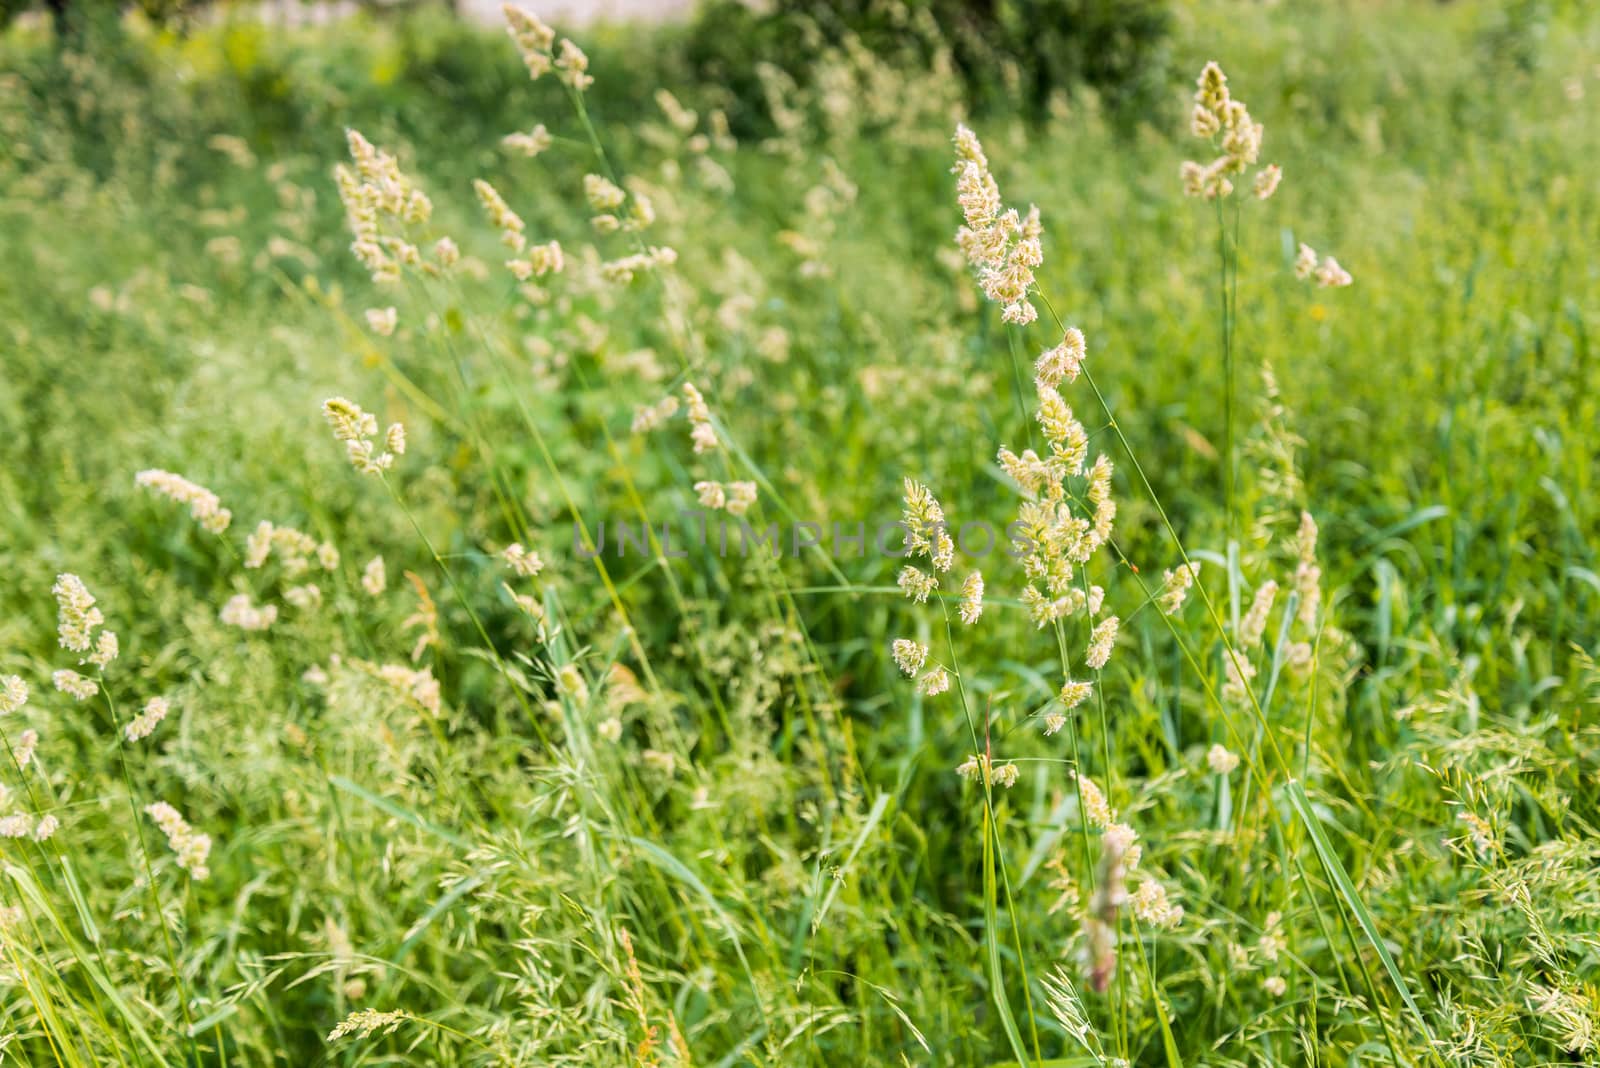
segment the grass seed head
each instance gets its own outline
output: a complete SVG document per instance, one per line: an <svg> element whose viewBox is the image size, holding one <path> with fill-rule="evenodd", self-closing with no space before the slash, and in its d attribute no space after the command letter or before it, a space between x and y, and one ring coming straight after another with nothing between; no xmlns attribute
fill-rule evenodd
<svg viewBox="0 0 1600 1068"><path fill-rule="evenodd" d="M138 741L149 737L167 716L170 710L170 702L165 697L154 697L147 702L143 711L129 722L125 729L125 737L130 742Z"/></svg>
<svg viewBox="0 0 1600 1068"><path fill-rule="evenodd" d="M209 836L195 831L176 809L167 802L159 801L146 806L145 811L167 838L168 845L177 855L177 862L195 881L204 881L210 875L206 864L212 844Z"/></svg>
<svg viewBox="0 0 1600 1068"><path fill-rule="evenodd" d="M217 495L199 485L171 472L157 469L148 469L136 473L135 480L136 485L188 506L193 519L211 533L223 533L231 523L232 513L222 506Z"/></svg>
<svg viewBox="0 0 1600 1068"><path fill-rule="evenodd" d="M80 702L90 699L100 691L95 681L69 669L63 669L53 672L52 679L55 688Z"/></svg>
<svg viewBox="0 0 1600 1068"><path fill-rule="evenodd" d="M17 675L0 676L0 716L16 712L26 705L29 695L29 688L23 679Z"/></svg>

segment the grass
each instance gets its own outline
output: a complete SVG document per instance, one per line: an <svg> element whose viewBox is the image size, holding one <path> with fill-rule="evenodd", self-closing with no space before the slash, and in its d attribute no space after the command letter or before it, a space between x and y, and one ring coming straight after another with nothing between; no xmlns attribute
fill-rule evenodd
<svg viewBox="0 0 1600 1068"><path fill-rule="evenodd" d="M1081 94L1032 123L1003 110L965 116L947 79L827 48L766 131L720 135L721 88L689 80L670 31L580 34L596 83L579 95L527 74L506 38L420 16L282 33L225 20L178 35L133 23L76 54L25 23L0 40L0 352L0 668L32 691L0 724L6 751L39 740L0 769L6 816L60 821L51 837L0 837L0 1047L20 1064L1586 1064L1600 1058L1596 867L1600 854L1594 367L1600 20L1576 6L1178 6L1168 104L1128 132ZM1022 499L997 450L1046 450L1031 364L1071 324L1088 337L1084 376L1060 388L1095 455L1114 461L1115 534L1070 581L1122 622L1106 667L1087 669L1084 613L1035 627L1019 560L962 551L926 605L901 596L898 560L873 549L871 530L900 517L906 477L930 488L950 522L1012 523ZM452 236L466 258L455 270L377 287L355 260L333 177L348 125L392 153L435 208L418 237ZM960 117L977 129L1006 204L1042 210L1037 324L1007 326L958 258L950 134ZM1189 81L1208 58L1222 63L1285 177L1270 201L1186 199L1177 167L1208 152L1188 135ZM705 481L755 483L750 529L818 523L824 543L779 558L683 543ZM88 703L53 688L52 671L93 671L56 641L57 574L81 575L121 645ZM407 449L380 478L353 470L318 410L333 395L407 427ZM538 243L560 240L568 267L520 287L471 187L490 180ZM638 234L594 232L582 178L605 172L643 183L657 218ZM220 536L133 481L146 468L170 469L215 492L234 519ZM187 872L143 809L162 800L211 840L205 879ZM596 280L594 263L635 253L638 241L678 255L623 286ZM244 566L260 520L306 532L310 550ZM896 670L894 639L924 644L951 684L934 694ZM1355 284L1319 289L1291 270L1301 242L1338 257ZM685 381L703 392L719 448L696 453L681 405ZM279 614L264 631L225 624L221 607L240 593ZM499 137L544 122L555 144L531 161L500 150ZM148 740L124 741L126 721L158 695L173 709ZM1158 608L1164 571L1201 565L1182 610ZM987 586L981 620L959 623L960 581L976 566ZM635 410L672 394L681 410L656 431L634 433ZM537 576L517 575L500 552L515 541L543 558ZM651 95L661 87L696 113L681 129ZM1074 709L1056 696L1069 677L1095 683ZM365 311L393 305L397 331L371 330ZM1268 580L1281 588L1264 620L1250 610Z"/></svg>

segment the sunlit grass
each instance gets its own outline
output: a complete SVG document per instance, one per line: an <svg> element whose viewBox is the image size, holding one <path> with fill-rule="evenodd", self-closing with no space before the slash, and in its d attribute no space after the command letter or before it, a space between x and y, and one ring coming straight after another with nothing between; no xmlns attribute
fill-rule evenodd
<svg viewBox="0 0 1600 1068"><path fill-rule="evenodd" d="M675 81L669 38L610 31L571 45L523 20L516 39L448 31L471 80L441 73L423 21L337 24L273 37L241 22L202 26L187 40L145 29L67 57L32 27L11 31L0 88L0 355L0 710L0 1040L21 1064L995 1064L1586 1063L1600 1048L1594 919L1600 912L1594 462L1600 23L1573 8L1539 28L1518 4L1387 5L1361 10L1180 4L1169 105L1127 134L1080 94L1039 122L963 110L948 79L825 48L804 87L768 72L770 129L735 138L721 87ZM1180 166L1253 147L1192 124L1193 75L1214 58L1265 133L1254 162L1283 167L1269 200L1241 173L1229 198ZM968 522L1033 525L1048 552L977 555L940 534ZM877 550L873 530L899 519L915 534L910 559ZM975 255L990 206L1018 219ZM782 557L744 547L777 524Z"/></svg>

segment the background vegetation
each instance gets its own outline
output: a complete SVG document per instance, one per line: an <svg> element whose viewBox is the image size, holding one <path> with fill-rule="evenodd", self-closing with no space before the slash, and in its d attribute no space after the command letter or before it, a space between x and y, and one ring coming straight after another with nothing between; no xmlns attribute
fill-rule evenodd
<svg viewBox="0 0 1600 1068"><path fill-rule="evenodd" d="M622 254L626 237L591 234L581 180L596 167L585 127L553 80L531 81L506 36L426 12L288 31L239 17L186 24L90 20L65 44L40 20L15 21L0 45L0 666L34 691L0 729L39 732L35 761L0 769L11 811L57 815L53 839L0 839L0 1043L20 1064L1135 1064L1596 1063L1600 1056L1600 673L1596 673L1595 334L1600 327L1600 18L1584 4L1228 4L1138 9L1161 25L1116 47L1052 42L1069 7L997 5L980 35L938 4L805 21L783 4L769 20L576 33L592 61L587 113L616 170L645 182L676 267L624 287L581 283L588 244ZM1117 651L1068 733L1039 727L1061 682L1056 643L1020 607L1020 569L991 557L987 615L955 636L977 729L1022 775L992 797L952 771L974 750L956 694L920 697L889 659L894 637L944 642L940 616L899 596L895 559L581 556L571 523L675 517L703 478L759 481L756 522L893 520L907 475L930 484L954 520L1010 521L1018 500L994 455L1029 440L1027 367L1055 329L1004 327L959 262L949 136L958 117L977 128L1008 202L1039 205L1046 230L1040 285L1086 336L1098 392L1069 399L1117 470L1119 565L1103 580L1125 620ZM1268 577L1289 586L1301 510L1319 523L1323 602L1314 666L1267 690L1261 733L1229 733L1222 634L1194 598L1174 633L1140 591L1178 561L1159 500L1229 628ZM1241 212L1235 358L1239 490L1225 508L1216 212L1181 193L1191 77L1220 60L1286 173L1278 196ZM398 156L468 259L449 281L379 289L355 261L332 177L350 126ZM1092 991L1079 955L1100 852L1074 789L1074 768L1103 786L1184 917L1170 930L1121 917L1118 978ZM77 658L56 644L52 582L80 574L122 642L101 702L75 703L48 682ZM244 536L265 518L338 546L315 612L285 602L296 575L241 567ZM349 469L318 410L337 393L407 426L411 444L384 486ZM481 176L574 265L529 293L512 283L470 184ZM681 421L631 434L634 413L688 380L700 386L730 447L696 456ZM144 468L175 470L217 492L235 520L221 539L133 483ZM136 810L165 799L213 839L208 880L191 880ZM1290 270L1300 241L1337 254L1356 284L1315 290ZM363 1007L411 1014L391 1034L328 1042L334 1024ZM239 592L281 609L267 632L224 625L218 609ZM117 725L156 694L175 710L152 738L129 746ZM519 540L547 561L535 582L512 576L496 553ZM558 140L531 161L499 143L541 121ZM431 672L435 705L376 666ZM1230 777L1206 766L1218 742L1248 757ZM368 595L361 568L381 554L389 588ZM400 329L375 334L363 312L391 304ZM654 96L663 87L696 116L678 126Z"/></svg>

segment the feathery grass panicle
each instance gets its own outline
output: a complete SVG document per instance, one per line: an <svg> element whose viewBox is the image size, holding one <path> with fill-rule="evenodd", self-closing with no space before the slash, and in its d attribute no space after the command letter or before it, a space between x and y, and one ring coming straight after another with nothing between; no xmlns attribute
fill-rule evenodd
<svg viewBox="0 0 1600 1068"><path fill-rule="evenodd" d="M1022 551L1023 573L1028 582L1021 597L1036 627L1043 628L1086 611L1091 620L1099 616L1104 594L1102 587L1077 581L1081 569L1111 540L1117 509L1112 493L1112 462L1102 453L1087 468L1089 445L1087 433L1056 387L1076 380L1087 352L1082 332L1068 328L1060 345L1044 354L1036 364L1037 421L1050 450L1043 459L1030 449L1019 455L1002 445L997 455L1000 466L1025 494L1012 530ZM1115 617L1093 624L1088 654L1089 666L1098 670L1108 660L1118 627ZM1046 717L1046 734L1054 734L1066 721L1057 712ZM1072 482L1083 479L1078 493L1072 492Z"/></svg>
<svg viewBox="0 0 1600 1068"><path fill-rule="evenodd" d="M941 505L926 486L910 478L904 478L904 506L902 525L906 531L908 555L927 557L937 572L948 571L953 564L954 544L946 526L945 514Z"/></svg>
<svg viewBox="0 0 1600 1068"><path fill-rule="evenodd" d="M516 5L504 4L501 9L507 24L507 30L522 56L531 78L535 80L552 69L552 51L555 41L555 32L536 15Z"/></svg>
<svg viewBox="0 0 1600 1068"><path fill-rule="evenodd" d="M1073 772L1083 810L1083 816L1090 826L1102 831L1112 826L1115 821L1115 812L1098 786L1090 777L1077 772Z"/></svg>
<svg viewBox="0 0 1600 1068"><path fill-rule="evenodd" d="M958 776L966 780L979 783L984 786L998 785L1007 788L1014 786L1019 776L1019 770L1015 764L1008 762L997 765L992 764L989 756L985 754L972 754L955 769Z"/></svg>
<svg viewBox="0 0 1600 1068"><path fill-rule="evenodd" d="M928 656L929 650L928 646L910 639L898 638L892 642L892 655L895 663L899 670L908 677L913 676L921 669Z"/></svg>
<svg viewBox="0 0 1600 1068"><path fill-rule="evenodd" d="M1261 644L1278 589L1278 584L1272 580L1267 580L1257 587L1248 610L1240 620L1238 638L1240 647L1246 650L1256 648Z"/></svg>
<svg viewBox="0 0 1600 1068"><path fill-rule="evenodd" d="M1280 166L1275 163L1264 168L1257 173L1253 182L1253 190L1258 200L1266 200L1273 196L1277 190L1282 178L1282 172Z"/></svg>
<svg viewBox="0 0 1600 1068"><path fill-rule="evenodd" d="M28 685L19 675L0 676L0 716L6 715L19 711L27 704L30 691Z"/></svg>
<svg viewBox="0 0 1600 1068"><path fill-rule="evenodd" d="M93 698L99 691L98 684L92 679L83 676L69 669L63 669L53 672L52 679L55 688L80 702Z"/></svg>
<svg viewBox="0 0 1600 1068"><path fill-rule="evenodd" d="M1105 1056L1099 1038L1089 1020L1085 1006L1066 969L1058 965L1052 973L1041 977L1040 981L1047 994L1046 1004L1061 1027L1080 1047L1104 1065L1120 1065L1119 1061Z"/></svg>
<svg viewBox="0 0 1600 1068"><path fill-rule="evenodd" d="M460 261L460 250L454 240L448 236L442 236L433 245L432 253L435 264L441 269L448 269Z"/></svg>
<svg viewBox="0 0 1600 1068"><path fill-rule="evenodd" d="M37 731L31 728L23 731L17 736L17 740L13 745L11 751L11 758L18 768L27 768L32 762L39 743L40 737Z"/></svg>
<svg viewBox="0 0 1600 1068"><path fill-rule="evenodd" d="M643 434L654 430L665 424L678 411L679 403L675 396L667 395L653 405L640 405L635 408L630 430L634 434ZM714 437L714 428L711 435Z"/></svg>
<svg viewBox="0 0 1600 1068"><path fill-rule="evenodd" d="M521 282L555 273L559 273L565 268L565 258L561 245L556 240L545 243L528 246L524 256L505 261L505 267Z"/></svg>
<svg viewBox="0 0 1600 1068"><path fill-rule="evenodd" d="M431 200L402 173L395 158L372 144L358 130L346 129L347 144L353 166L342 164L335 166L335 183L346 214L347 223L354 238L350 250L370 273L374 284L388 284L398 281L405 266L431 273L438 268L423 261L420 250L407 237L411 227L428 222L433 212Z"/></svg>
<svg viewBox="0 0 1600 1068"><path fill-rule="evenodd" d="M584 176L583 185L585 198L590 208L597 213L611 212L621 207L625 202L627 195L623 189L601 175L591 173Z"/></svg>
<svg viewBox="0 0 1600 1068"><path fill-rule="evenodd" d="M229 598L220 611L219 618L225 624L249 631L265 631L277 620L278 610L276 605L257 605L249 594L239 593Z"/></svg>
<svg viewBox="0 0 1600 1068"><path fill-rule="evenodd" d="M569 39L561 39L558 47L555 33L534 14L514 5L507 4L502 7L508 31L521 54L531 79L535 80L553 70L561 81L575 91L581 92L592 86L593 80L587 73L588 59L580 48Z"/></svg>
<svg viewBox="0 0 1600 1068"><path fill-rule="evenodd" d="M594 79L586 73L588 66L588 59L584 52L570 39L562 38L553 61L559 79L574 90L580 92L592 86Z"/></svg>
<svg viewBox="0 0 1600 1068"><path fill-rule="evenodd" d="M366 309L365 317L369 327L375 333L384 337L393 336L398 324L398 313L396 308L392 306L382 308Z"/></svg>
<svg viewBox="0 0 1600 1068"><path fill-rule="evenodd" d="M145 811L166 837L169 846L177 856L177 863L196 881L206 881L210 873L206 864L212 844L211 838L205 834L196 832L175 808L167 802L157 801L146 806Z"/></svg>
<svg viewBox="0 0 1600 1068"><path fill-rule="evenodd" d="M726 484L711 480L701 480L692 484L698 501L702 507L712 510L726 510L729 514L739 517L745 516L758 497L759 490L756 483L749 481L733 481Z"/></svg>
<svg viewBox="0 0 1600 1068"><path fill-rule="evenodd" d="M96 606L96 600L77 575L62 572L51 589L58 605L58 634L61 647L78 653L89 653L93 639L93 632L104 624L104 616Z"/></svg>
<svg viewBox="0 0 1600 1068"><path fill-rule="evenodd" d="M1176 928L1183 920L1184 908L1171 902L1165 887L1153 878L1147 876L1141 880L1131 899L1133 913L1142 922L1168 930Z"/></svg>
<svg viewBox="0 0 1600 1068"><path fill-rule="evenodd" d="M1208 751L1206 758L1208 767L1215 775L1228 776L1239 766L1240 758L1220 744L1213 744Z"/></svg>
<svg viewBox="0 0 1600 1068"><path fill-rule="evenodd" d="M376 1033L387 1034L393 1033L404 1022L414 1017L402 1010L382 1011L368 1008L352 1012L329 1032L326 1040L331 1043L347 1037L366 1038Z"/></svg>
<svg viewBox="0 0 1600 1068"><path fill-rule="evenodd" d="M1062 686L1058 694L1058 698L1063 708L1069 711L1079 707L1093 693L1093 686L1090 682L1068 679Z"/></svg>
<svg viewBox="0 0 1600 1068"><path fill-rule="evenodd" d="M944 665L936 665L920 677L917 684L918 691L924 696L935 696L947 692L950 687L950 676Z"/></svg>
<svg viewBox="0 0 1600 1068"><path fill-rule="evenodd" d="M319 542L314 538L295 528L262 519L246 540L245 554L242 561L244 568L253 570L263 568L275 555L285 577L296 578L310 570L314 563L325 571L333 571L338 567L340 556L338 549L330 542Z"/></svg>
<svg viewBox="0 0 1600 1068"><path fill-rule="evenodd" d="M1026 217L1004 207L997 184L978 138L969 127L958 123L953 140L957 159L952 170L957 176L957 192L965 223L956 233L956 243L971 266L976 270L980 288L988 299L1003 305L1002 320L1007 323L1024 326L1037 320L1037 310L1029 298L1034 286L1034 270L1042 264L1042 226L1038 209L1031 205Z"/></svg>
<svg viewBox="0 0 1600 1068"><path fill-rule="evenodd" d="M1481 857L1488 857L1496 853L1499 847L1499 837L1490 822L1476 813L1464 809L1457 814L1457 820L1466 826L1469 838L1476 853Z"/></svg>
<svg viewBox="0 0 1600 1068"><path fill-rule="evenodd" d="M147 702L142 712L129 721L125 729L125 737L130 742L138 741L149 737L167 716L170 710L170 702L165 697L154 697Z"/></svg>
<svg viewBox="0 0 1600 1068"><path fill-rule="evenodd" d="M728 483L726 487L727 495L726 511L737 517L743 517L756 502L759 494L758 484L748 480L739 480Z"/></svg>
<svg viewBox="0 0 1600 1068"><path fill-rule="evenodd" d="M1108 616L1097 623L1092 629L1084 661L1088 667L1097 671L1103 669L1108 661L1115 644L1119 629L1119 619L1115 616Z"/></svg>
<svg viewBox="0 0 1600 1068"><path fill-rule="evenodd" d="M325 401L322 406L323 415L333 432L335 438L346 445L347 456L353 468L363 473L380 475L392 467L396 456L403 454L406 446L404 426L399 423L391 424L383 436L384 449L380 451L374 441L378 433L378 424L375 416L366 412L358 405L342 397L334 397Z"/></svg>
<svg viewBox="0 0 1600 1068"><path fill-rule="evenodd" d="M977 623L983 612L984 581L981 572L973 571L965 579L961 588L962 599L959 611L959 617L963 623L970 626Z"/></svg>
<svg viewBox="0 0 1600 1068"><path fill-rule="evenodd" d="M674 249L667 247L649 246L644 251L602 262L599 266L600 275L607 281L619 285L626 285L641 273L653 272L677 263L677 254Z"/></svg>
<svg viewBox="0 0 1600 1068"><path fill-rule="evenodd" d="M433 674L431 668L415 669L403 664L386 664L375 667L363 664L361 666L389 685L398 693L431 715L437 717L443 709L443 696L438 680Z"/></svg>
<svg viewBox="0 0 1600 1068"><path fill-rule="evenodd" d="M912 565L905 565L898 574L897 583L905 595L919 604L927 602L928 598L938 587L938 580L936 576L923 571Z"/></svg>
<svg viewBox="0 0 1600 1068"><path fill-rule="evenodd" d="M509 151L527 158L533 158L548 150L553 143L553 136L542 122L527 133L517 132L502 137L501 144Z"/></svg>
<svg viewBox="0 0 1600 1068"><path fill-rule="evenodd" d="M546 566L538 553L527 549L519 543L512 543L502 550L501 555L510 569L516 574L523 577L536 577Z"/></svg>
<svg viewBox="0 0 1600 1068"><path fill-rule="evenodd" d="M1264 126L1254 121L1244 103L1231 96L1226 77L1217 63L1208 61L1198 79L1190 125L1191 134L1209 143L1219 154L1207 164L1186 160L1181 167L1181 177L1186 195L1214 199L1230 196L1234 187L1230 177L1238 175L1257 163L1264 137ZM1282 171L1277 165L1269 165L1258 172L1254 180L1254 191L1258 199L1267 200L1277 189Z"/></svg>
<svg viewBox="0 0 1600 1068"><path fill-rule="evenodd" d="M526 245L525 224L521 217L512 211L498 191L489 182L477 178L473 183L473 188L480 204L492 223L501 233L502 243L515 252L521 252Z"/></svg>
<svg viewBox="0 0 1600 1068"><path fill-rule="evenodd" d="M1294 585L1299 598L1298 619L1308 628L1315 628L1320 613L1321 603L1321 580L1322 572L1316 558L1318 535L1317 523L1309 512L1302 512L1300 524L1296 539L1298 560L1294 577Z"/></svg>
<svg viewBox="0 0 1600 1068"><path fill-rule="evenodd" d="M698 501L702 507L713 510L720 510L726 507L727 499L725 488L720 482L702 480L694 483L693 488L696 493Z"/></svg>
<svg viewBox="0 0 1600 1068"><path fill-rule="evenodd" d="M418 634L410 655L413 662L420 660L426 648L440 648L437 606L423 580L410 570L403 572L417 597L417 606L414 612L403 621L401 627L405 630L417 630Z"/></svg>
<svg viewBox="0 0 1600 1068"><path fill-rule="evenodd" d="M1340 288L1351 285L1354 279L1330 256L1321 256L1307 244L1300 243L1293 269L1296 277L1301 280L1312 280L1319 288Z"/></svg>
<svg viewBox="0 0 1600 1068"><path fill-rule="evenodd" d="M385 591L387 584L386 572L384 559L380 554L372 558L363 568L360 582L363 590L370 596L377 597Z"/></svg>
<svg viewBox="0 0 1600 1068"><path fill-rule="evenodd" d="M1064 332L1063 341L1040 354L1035 364L1036 384L1041 391L1045 388L1055 389L1064 384L1072 384L1078 379L1086 354L1086 342L1083 333L1075 327L1070 327Z"/></svg>
<svg viewBox="0 0 1600 1068"><path fill-rule="evenodd" d="M1323 288L1342 288L1352 284L1354 278L1331 256L1325 256L1318 265L1314 274L1317 285Z"/></svg>
<svg viewBox="0 0 1600 1068"><path fill-rule="evenodd" d="M694 452L698 454L713 451L718 447L719 443L716 431L712 423L710 411L700 390L691 382L684 382L682 388L691 429L691 439Z"/></svg>
<svg viewBox="0 0 1600 1068"><path fill-rule="evenodd" d="M1184 605L1190 588L1199 570L1199 563L1190 562L1164 572L1162 589L1157 598L1158 603L1163 613L1170 616L1178 614Z"/></svg>
<svg viewBox="0 0 1600 1068"><path fill-rule="evenodd" d="M366 412L357 405L340 396L325 401L321 409L337 440L348 441L376 436L378 429L376 417Z"/></svg>
<svg viewBox="0 0 1600 1068"><path fill-rule="evenodd" d="M1306 243L1300 243L1297 252L1293 267L1295 276L1301 280L1306 280L1311 278L1315 271L1318 263L1318 253Z"/></svg>
<svg viewBox="0 0 1600 1068"><path fill-rule="evenodd" d="M107 630L102 630L97 636L94 648L85 659L85 662L102 671L119 655L120 649L119 640L114 632Z"/></svg>
<svg viewBox="0 0 1600 1068"><path fill-rule="evenodd" d="M1081 957L1090 990L1103 994L1109 987L1118 967L1118 914L1128 899L1125 883L1127 869L1120 836L1102 834L1100 870L1093 898L1083 920L1083 948Z"/></svg>
<svg viewBox="0 0 1600 1068"><path fill-rule="evenodd" d="M220 499L209 490L174 473L157 469L147 469L137 473L134 480L137 485L189 507L192 518L211 533L223 533L231 523L232 513L221 505Z"/></svg>

